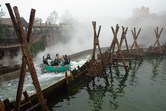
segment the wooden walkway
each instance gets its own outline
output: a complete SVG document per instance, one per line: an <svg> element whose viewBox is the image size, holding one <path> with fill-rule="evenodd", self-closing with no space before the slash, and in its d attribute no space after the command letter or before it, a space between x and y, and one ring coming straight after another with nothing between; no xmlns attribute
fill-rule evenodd
<svg viewBox="0 0 166 111"><path fill-rule="evenodd" d="M8 45L0 46L0 49L5 49L9 48L20 47L20 44L16 44L12 45Z"/></svg>

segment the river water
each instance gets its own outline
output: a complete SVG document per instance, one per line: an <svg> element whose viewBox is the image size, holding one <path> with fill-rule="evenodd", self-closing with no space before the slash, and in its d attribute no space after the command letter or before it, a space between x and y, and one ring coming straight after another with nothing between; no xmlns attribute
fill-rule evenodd
<svg viewBox="0 0 166 111"><path fill-rule="evenodd" d="M132 65L130 69L128 74L125 74L123 67L112 67L112 69L106 69L107 73L109 76L106 78L101 77L97 77L87 85L82 85L79 89L75 90L69 94L67 94L61 97L57 98L50 103L48 103L48 108L49 106L50 111L90 111L133 111L131 110L138 111L166 111L166 57L161 57L157 58L146 58L142 61L140 60L136 60L132 61ZM0 83L0 99L8 98L11 100L15 100L16 96L15 97L18 83L18 78L13 80L7 81ZM54 74L56 73L48 73L42 74L39 65L35 64L35 66L40 84L42 88L59 79L64 76L64 73ZM76 58L72 59L71 64L72 68L83 65L86 61L90 59L90 54L86 54ZM35 90L32 84L31 76L27 73L25 78L24 89L30 93L34 92Z"/></svg>
<svg viewBox="0 0 166 111"><path fill-rule="evenodd" d="M112 69L107 69L107 74L109 74L110 75L106 78L101 77L97 77L87 85L83 86L78 90L66 95L65 96L60 98L58 102L48 104L51 111L86 111L166 111L166 57L160 57L158 58L147 58L142 61L140 60L134 60L128 74L125 74L123 67L120 68L112 67Z"/></svg>
<svg viewBox="0 0 166 111"><path fill-rule="evenodd" d="M13 79L13 80L2 82L0 82L0 99L2 100L7 98L12 101L16 99L16 95L18 84L19 79ZM36 71L38 78L41 88L43 88L56 81L61 78L65 76L65 73L63 72L57 74L53 73L45 73L43 74L40 67L40 64L38 64L38 61L34 62L34 63ZM77 66L82 66L86 61L90 59L90 55L85 55L81 56L81 58L77 57L79 58L72 58L71 61L71 69L77 68ZM35 92L35 89L32 83L32 81L31 77L29 73L26 73L25 81L24 84L23 91L27 91L28 93L29 94Z"/></svg>

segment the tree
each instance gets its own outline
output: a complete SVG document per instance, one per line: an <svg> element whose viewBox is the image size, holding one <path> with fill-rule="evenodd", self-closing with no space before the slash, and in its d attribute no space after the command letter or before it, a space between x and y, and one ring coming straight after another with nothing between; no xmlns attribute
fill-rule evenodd
<svg viewBox="0 0 166 111"><path fill-rule="evenodd" d="M41 22L42 24L42 19L38 17L36 17L34 23L40 23Z"/></svg>
<svg viewBox="0 0 166 111"><path fill-rule="evenodd" d="M52 24L56 24L57 18L58 20L58 15L56 11L55 10L49 14L51 15L47 17L46 22L50 22Z"/></svg>
<svg viewBox="0 0 166 111"><path fill-rule="evenodd" d="M1 10L1 4L0 7L0 24L1 22L2 17L6 14L5 13L3 10L2 8Z"/></svg>
<svg viewBox="0 0 166 111"><path fill-rule="evenodd" d="M6 13L2 10L4 9L0 9L0 23L2 18L5 14ZM1 4L0 6L1 8Z"/></svg>
<svg viewBox="0 0 166 111"><path fill-rule="evenodd" d="M4 38L5 37L7 33L6 26L5 25L1 23L2 18L5 14L5 12L3 11L4 10L0 8L0 38ZM1 4L0 6L1 8Z"/></svg>
<svg viewBox="0 0 166 111"><path fill-rule="evenodd" d="M62 16L61 18L61 22L65 21L66 20L73 18L72 17L71 13L67 10L66 10Z"/></svg>

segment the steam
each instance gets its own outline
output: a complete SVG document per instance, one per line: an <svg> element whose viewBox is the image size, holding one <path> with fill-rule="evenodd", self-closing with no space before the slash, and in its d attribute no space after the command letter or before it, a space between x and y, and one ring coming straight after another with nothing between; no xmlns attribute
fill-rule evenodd
<svg viewBox="0 0 166 111"><path fill-rule="evenodd" d="M17 56L13 58L11 58L6 56L5 55L1 61L0 59L0 65L14 67L16 65L20 65L22 62L22 56L21 49L17 54Z"/></svg>
<svg viewBox="0 0 166 111"><path fill-rule="evenodd" d="M132 45L134 39L133 38L131 31L132 30L133 30L135 26L138 33L139 28L141 28L141 31L138 37L137 41L139 45L143 45L145 49L151 45L153 45L156 40L156 36L154 32L155 27L159 27L159 32L162 27L164 28L164 29L159 40L161 44L165 43L166 41L166 37L165 39L166 33L166 24L165 22L166 16L162 15L163 16L159 16L155 14L149 14L149 15L142 17L131 17L126 19L122 19L118 18L117 19L109 17L96 17L97 26L97 30L95 31L98 31L98 26L100 25L102 26L101 31L99 38L99 42L101 47L109 47L111 44L113 38L113 34L111 28L112 25L115 29L116 24L119 24L120 28L118 34L118 38L120 42L120 40L121 35L122 31L121 26L128 27L128 31L126 36L129 45ZM94 48L93 47L93 29L91 21L94 21L92 20L86 20L88 19L83 20L80 18L76 18L74 19L72 18L74 22L72 24L72 29L70 29L70 33L65 33L64 35L64 39L67 39L66 42L60 42L56 43L57 38L56 40L55 38L55 43L53 46L46 48L45 52L40 52L37 56L35 60L39 60L41 61L43 55L51 54L54 59L55 56L57 52L61 55L66 54L71 54L85 50Z"/></svg>
<svg viewBox="0 0 166 111"><path fill-rule="evenodd" d="M97 25L97 30L95 31L98 31L98 26L101 25L101 32L99 38L100 47L110 47L113 38L113 34L111 28L112 25L115 29L116 24L119 24L120 28L117 36L120 42L120 39L122 31L121 26L128 27L128 31L126 37L128 41L129 47L133 42L133 37L131 31L135 26L138 33L139 28L141 28L142 29L138 37L137 41L139 45L143 45L146 47L150 47L148 46L153 45L156 40L156 35L155 37L154 29L159 26L159 32L162 27L164 28L164 29L159 40L161 44L165 43L166 41L166 37L165 39L166 33L166 21L165 23L166 17L166 13L162 15L153 14L149 14L142 16L133 16L126 19L116 18L112 17L109 13L107 16L100 16L98 15L87 18L85 17L72 17L72 16L69 11L66 11L59 21L60 21L60 24L64 22L69 23L71 24L67 26L68 28L67 30L63 30L63 37L62 37L56 33L55 33L54 37L55 39L52 46L48 47L43 51L38 54L35 59L34 59L36 63L42 63L42 57L48 55L46 54L50 54L53 59L58 52L61 56L65 54L69 54L68 55L79 52L85 50L94 48L93 47L93 32L92 21L96 21ZM19 62L20 57L18 56L15 60ZM5 57L3 61L8 61Z"/></svg>

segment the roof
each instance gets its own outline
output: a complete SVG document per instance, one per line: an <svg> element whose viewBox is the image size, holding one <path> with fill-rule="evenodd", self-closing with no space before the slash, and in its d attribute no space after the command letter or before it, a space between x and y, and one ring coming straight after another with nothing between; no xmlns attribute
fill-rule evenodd
<svg viewBox="0 0 166 111"><path fill-rule="evenodd" d="M8 26L13 26L13 24L11 20L11 18L2 18L1 23ZM46 23L40 23L42 24L38 23L34 23L34 25L32 26L37 27L46 27ZM28 27L28 23L29 24L23 17L21 17L21 21L24 27ZM58 27L58 25L56 24L47 24L47 27Z"/></svg>
<svg viewBox="0 0 166 111"><path fill-rule="evenodd" d="M11 18L2 18L1 23L8 26L13 26L13 24L11 20ZM23 26L26 27L28 27L28 24L26 20L22 17L21 16L21 21Z"/></svg>

